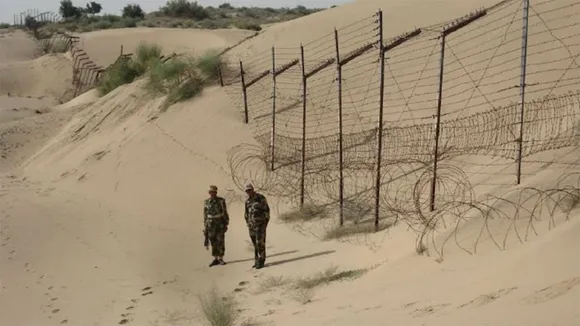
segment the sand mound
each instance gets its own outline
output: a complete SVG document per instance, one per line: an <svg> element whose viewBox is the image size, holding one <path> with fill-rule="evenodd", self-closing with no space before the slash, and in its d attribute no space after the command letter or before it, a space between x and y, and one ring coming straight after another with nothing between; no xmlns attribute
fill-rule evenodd
<svg viewBox="0 0 580 326"><path fill-rule="evenodd" d="M203 53L203 51L210 49L221 49L236 43L246 37L253 34L251 31L230 29L218 30L177 29L164 28L133 28L129 29L119 29L99 31L79 34L80 40L79 45L89 56L96 63L102 66L106 66L115 61L121 50L122 45L124 53L132 53L141 42L155 43L161 46L165 54L178 53Z"/></svg>
<svg viewBox="0 0 580 326"><path fill-rule="evenodd" d="M21 30L0 30L0 63L5 64L11 62L33 60L36 56L38 47L34 39Z"/></svg>
<svg viewBox="0 0 580 326"><path fill-rule="evenodd" d="M11 96L45 98L50 98L59 101L66 101L72 94L72 62L69 54L50 54L31 60L0 64L0 95L10 94Z"/></svg>

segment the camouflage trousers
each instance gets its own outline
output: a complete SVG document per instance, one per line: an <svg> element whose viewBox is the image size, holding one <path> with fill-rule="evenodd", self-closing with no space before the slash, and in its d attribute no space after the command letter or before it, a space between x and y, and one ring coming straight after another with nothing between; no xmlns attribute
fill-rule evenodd
<svg viewBox="0 0 580 326"><path fill-rule="evenodd" d="M212 256L223 257L225 253L225 231L221 228L210 228L208 231L208 236L212 249Z"/></svg>
<svg viewBox="0 0 580 326"><path fill-rule="evenodd" d="M257 261L265 262L266 256L266 232L268 221L254 221L248 225L250 238L254 247L255 259Z"/></svg>

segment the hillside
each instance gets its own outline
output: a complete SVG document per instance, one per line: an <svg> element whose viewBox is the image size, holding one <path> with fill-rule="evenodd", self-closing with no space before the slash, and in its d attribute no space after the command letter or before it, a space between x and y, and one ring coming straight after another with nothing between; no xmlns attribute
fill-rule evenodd
<svg viewBox="0 0 580 326"><path fill-rule="evenodd" d="M53 109L59 112L76 111L70 120L22 165L3 176L0 200L2 215L2 275L7 275L0 291L0 321L11 324L76 325L202 325L204 321L198 300L215 284L221 295L235 298L244 325L463 325L467 319L471 325L577 325L580 321L580 262L575 258L580 239L578 159L576 153L580 102L577 89L580 1L572 0L535 2L530 9L527 96L523 117L518 117L522 2L510 0L497 5L491 1L382 1L384 46L393 46L400 34L422 28L420 34L387 51L383 67L378 57L376 1L362 0L274 26L227 52L226 87L210 86L197 97L162 110L163 98L149 95L143 78L98 98L91 92ZM226 239L226 266L207 267L211 257L203 246L201 213L209 184L218 184L220 195L226 198L232 221ZM252 253L243 216L243 184L250 180L269 198L273 219L268 227L266 269L252 270ZM109 41L132 45L130 31L88 34L82 43L91 59L105 63L115 56L103 50ZM443 86L439 86L440 33L446 22L486 6L486 14L446 38ZM352 58L337 77L333 28L339 21L339 59ZM215 47L234 43L237 33L203 43ZM166 33L166 47L177 46L182 35ZM522 150L521 183L516 185L518 150ZM344 202L344 226L337 228L341 198ZM435 210L430 210L430 185L435 181ZM304 102L302 68L306 72L319 71L308 77ZM273 81L272 73L298 59L293 65ZM301 195L310 210L296 211ZM244 89L246 93L248 124L244 120ZM273 45L277 68L270 71ZM379 94L384 96L381 127ZM340 195L340 175L344 182L344 197ZM441 88L441 115L436 119ZM245 74L236 72L241 59ZM337 97L340 79L344 97ZM205 38L209 31L190 34ZM300 44L304 45L305 61L301 59ZM385 70L382 93L380 70ZM375 215L380 232L374 232ZM182 46L194 50L194 42Z"/></svg>

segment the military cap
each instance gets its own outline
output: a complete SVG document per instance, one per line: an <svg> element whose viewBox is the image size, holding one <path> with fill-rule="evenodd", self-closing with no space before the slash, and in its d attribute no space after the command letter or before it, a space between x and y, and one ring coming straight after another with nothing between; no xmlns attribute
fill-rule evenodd
<svg viewBox="0 0 580 326"><path fill-rule="evenodd" d="M247 191L248 190L254 190L254 188L252 184L251 183L247 183L245 186L245 190Z"/></svg>
<svg viewBox="0 0 580 326"><path fill-rule="evenodd" d="M218 188L216 187L218 186L212 185L209 186L209 191L212 192L217 192Z"/></svg>

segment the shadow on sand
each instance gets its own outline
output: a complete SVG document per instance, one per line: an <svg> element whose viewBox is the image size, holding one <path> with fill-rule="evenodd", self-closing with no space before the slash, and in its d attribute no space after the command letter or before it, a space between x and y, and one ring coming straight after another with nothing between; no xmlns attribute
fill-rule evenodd
<svg viewBox="0 0 580 326"><path fill-rule="evenodd" d="M305 259L313 258L321 256L330 254L336 252L335 250L331 250L327 251L324 251L311 254L298 257L279 261L277 261L270 263L266 263L264 267L270 267L284 264L294 262Z"/></svg>
<svg viewBox="0 0 580 326"><path fill-rule="evenodd" d="M269 258L269 257L273 257L285 255L295 253L299 251L297 250L290 250L292 251L287 251L274 254L266 256ZM232 264L246 262L253 262L254 260L254 258L251 258L247 259L243 259L226 262L229 264Z"/></svg>

